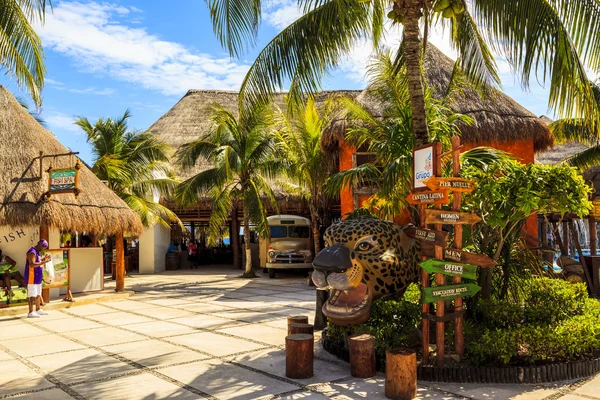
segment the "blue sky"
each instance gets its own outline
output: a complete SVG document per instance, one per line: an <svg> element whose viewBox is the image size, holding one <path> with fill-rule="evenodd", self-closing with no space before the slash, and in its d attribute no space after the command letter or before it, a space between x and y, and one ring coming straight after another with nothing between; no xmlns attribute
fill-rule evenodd
<svg viewBox="0 0 600 400"><path fill-rule="evenodd" d="M72 1L54 1L54 12L48 16L45 25L36 29L42 39L46 55L47 79L43 94L42 118L63 144L80 153L84 161L91 162L92 156L84 135L73 123L74 116L85 116L92 120L102 117L116 117L129 108L133 115L130 121L130 128L144 130L165 113L190 89L223 89L236 90L253 59L263 45L299 15L295 0L273 0L264 6L265 12L256 47L247 52L242 59L232 59L221 47L213 34L207 7L202 0L178 0L167 2L154 0ZM358 44L353 52L325 81L325 89L360 89L365 87L365 66L370 53L369 44ZM547 114L547 90L533 82L529 92L523 92L506 63L498 59L504 92L538 115ZM434 32L431 41L449 56L453 54L442 32ZM18 96L28 98L8 76L2 76L0 82ZM399 41L400 32L390 31L386 43L392 46Z"/></svg>

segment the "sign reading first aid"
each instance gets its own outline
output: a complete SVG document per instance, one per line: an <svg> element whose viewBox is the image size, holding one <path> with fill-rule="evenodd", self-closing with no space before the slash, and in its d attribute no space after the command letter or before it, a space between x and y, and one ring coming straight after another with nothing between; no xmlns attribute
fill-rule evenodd
<svg viewBox="0 0 600 400"><path fill-rule="evenodd" d="M425 180L434 176L435 151L433 143L413 150L413 189L416 190L427 188L427 186L424 182Z"/></svg>

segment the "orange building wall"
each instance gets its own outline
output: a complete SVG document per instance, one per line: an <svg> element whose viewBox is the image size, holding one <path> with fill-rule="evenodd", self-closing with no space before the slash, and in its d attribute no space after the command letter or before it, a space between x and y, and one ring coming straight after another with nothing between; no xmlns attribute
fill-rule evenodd
<svg viewBox="0 0 600 400"><path fill-rule="evenodd" d="M470 143L463 143L463 147L462 152L475 147L492 147L506 152L514 156L521 162L525 164L533 163L535 155L533 140L529 139L507 142L488 141L479 143L475 145ZM352 155L356 150L352 147L342 143L341 147L339 164L342 171L352 168ZM351 187L346 187L341 194L341 211L342 217L346 214L354 210L354 202ZM538 232L537 215L533 215L528 218L525 228L525 231L534 238L538 238ZM393 219L401 223L406 221L408 216L404 215ZM362 203L365 199L360 198L359 201Z"/></svg>

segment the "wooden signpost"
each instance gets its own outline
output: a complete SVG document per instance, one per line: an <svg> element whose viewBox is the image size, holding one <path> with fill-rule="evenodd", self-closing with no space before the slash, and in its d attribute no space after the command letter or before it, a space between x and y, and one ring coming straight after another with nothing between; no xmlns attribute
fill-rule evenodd
<svg viewBox="0 0 600 400"><path fill-rule="evenodd" d="M447 245L447 241L449 233L447 232L436 231L432 230L413 227L408 227L404 231L408 237L424 242L434 243L438 246L444 247Z"/></svg>
<svg viewBox="0 0 600 400"><path fill-rule="evenodd" d="M406 199L408 203L413 205L426 204L449 204L450 200L449 195L447 190L436 190L432 191L425 191L413 193L409 194Z"/></svg>
<svg viewBox="0 0 600 400"><path fill-rule="evenodd" d="M422 303L430 303L455 299L459 297L472 296L476 294L481 288L474 284L454 284L456 285L439 286L424 288L423 290Z"/></svg>
<svg viewBox="0 0 600 400"><path fill-rule="evenodd" d="M487 268L495 266L497 264L493 259L486 255L473 253L455 248L445 248L443 252L443 259L445 260L474 265L483 268ZM421 242L421 250L420 254L425 257L435 257L434 250L434 246L424 242Z"/></svg>
<svg viewBox="0 0 600 400"><path fill-rule="evenodd" d="M477 277L477 266L468 264L465 264L448 261L443 261L430 259L419 263L419 266L429 273L438 273L449 276L457 276L468 279L475 280Z"/></svg>
<svg viewBox="0 0 600 400"><path fill-rule="evenodd" d="M427 179L422 182L429 188L433 190L437 190L444 189L451 190L454 192L466 192L471 193L474 189L474 182L463 178L451 177L453 178L442 178L433 176Z"/></svg>
<svg viewBox="0 0 600 400"><path fill-rule="evenodd" d="M482 220L478 215L471 213L466 213L462 212L441 210L427 209L425 212L425 219L427 224L458 224L462 225L465 224L472 225Z"/></svg>

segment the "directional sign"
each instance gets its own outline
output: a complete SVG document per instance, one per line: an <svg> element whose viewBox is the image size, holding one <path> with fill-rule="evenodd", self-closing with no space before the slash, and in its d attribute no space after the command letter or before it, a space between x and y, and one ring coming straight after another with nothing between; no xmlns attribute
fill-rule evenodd
<svg viewBox="0 0 600 400"><path fill-rule="evenodd" d="M467 224L472 225L482 220L478 215L471 213L466 213L454 211L439 210L429 209L425 209L425 219L427 224Z"/></svg>
<svg viewBox="0 0 600 400"><path fill-rule="evenodd" d="M408 228L404 229L404 233L411 238L425 242L429 242L439 246L445 247L447 244L448 232L441 232L432 230L413 227Z"/></svg>
<svg viewBox="0 0 600 400"><path fill-rule="evenodd" d="M447 178L431 177L423 181L426 186L433 190L445 189L450 190L456 192L472 192L474 189L474 182L463 178Z"/></svg>
<svg viewBox="0 0 600 400"><path fill-rule="evenodd" d="M444 275L461 277L463 278L475 280L477 277L477 271L478 267L474 265L465 264L448 261L444 261L430 259L419 263L420 267L429 273L439 273Z"/></svg>
<svg viewBox="0 0 600 400"><path fill-rule="evenodd" d="M432 302L451 300L460 297L474 296L481 288L474 284L459 284L457 285L441 286L422 288L422 303L434 303Z"/></svg>
<svg viewBox="0 0 600 400"><path fill-rule="evenodd" d="M413 193L409 194L406 199L408 203L413 205L426 204L449 204L450 202L449 196L447 190L437 190L433 191L425 191Z"/></svg>
<svg viewBox="0 0 600 400"><path fill-rule="evenodd" d="M444 260L453 261L469 264L485 268L491 267L497 264L492 258L484 254L477 254L454 248L446 248L443 252L443 256ZM434 246L427 243L422 243L420 255L427 257L435 257Z"/></svg>

